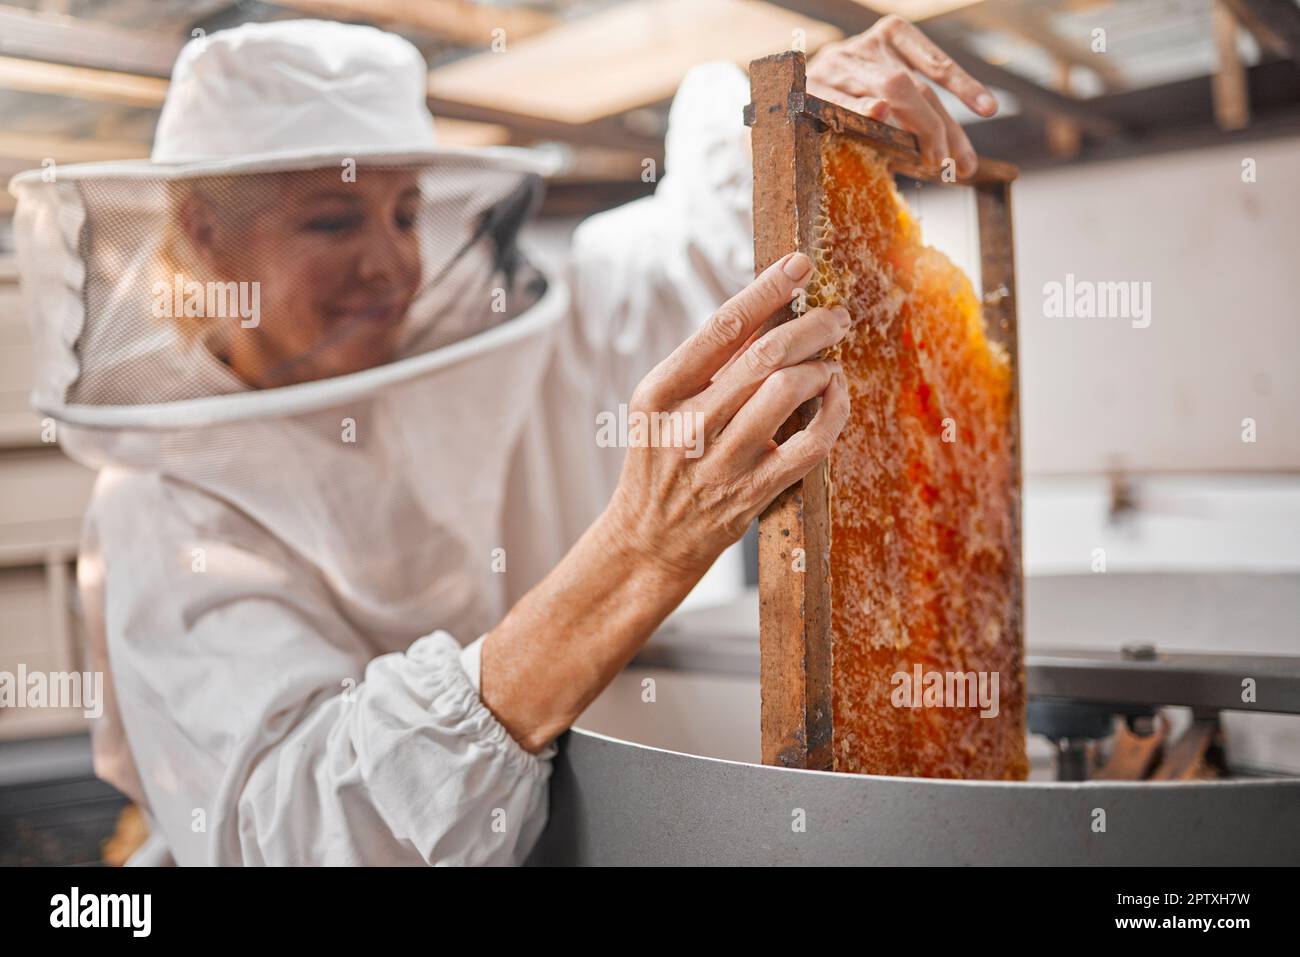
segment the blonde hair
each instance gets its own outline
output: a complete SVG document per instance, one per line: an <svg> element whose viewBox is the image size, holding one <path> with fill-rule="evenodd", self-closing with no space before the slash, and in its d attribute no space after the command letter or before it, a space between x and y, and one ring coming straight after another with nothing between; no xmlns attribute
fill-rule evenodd
<svg viewBox="0 0 1300 957"><path fill-rule="evenodd" d="M249 227L257 214L269 206L274 194L272 177L283 174L263 174L217 176L165 181L164 186L162 235L156 260L157 280L171 286L179 281L182 287L191 281L202 281L201 275L213 280L211 267L192 241L185 221L187 205L197 199L208 204L224 227L237 229ZM201 325L205 318L173 314L167 319L187 341L194 341L204 330Z"/></svg>

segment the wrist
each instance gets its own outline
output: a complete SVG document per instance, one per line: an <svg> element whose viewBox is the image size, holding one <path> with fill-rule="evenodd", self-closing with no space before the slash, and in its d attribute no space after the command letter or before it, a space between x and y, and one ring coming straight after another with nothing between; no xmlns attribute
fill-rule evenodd
<svg viewBox="0 0 1300 957"><path fill-rule="evenodd" d="M697 555L675 543L669 541L661 529L647 526L643 511L632 508L617 494L594 524L592 530L601 547L626 574L639 576L650 582L673 586L673 590L684 588L683 595L692 588L711 566L716 556Z"/></svg>

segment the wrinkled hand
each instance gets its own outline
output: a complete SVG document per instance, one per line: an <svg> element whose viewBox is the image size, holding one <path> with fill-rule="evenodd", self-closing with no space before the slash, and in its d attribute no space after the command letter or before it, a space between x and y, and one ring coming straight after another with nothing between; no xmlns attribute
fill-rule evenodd
<svg viewBox="0 0 1300 957"><path fill-rule="evenodd" d="M779 494L825 459L850 414L847 384L838 364L816 356L843 339L852 324L846 308L815 308L760 335L756 334L776 310L788 304L812 274L809 257L797 252L780 259L720 308L705 324L644 378L633 395L629 416L681 413L681 421L703 424L696 447L629 447L621 477L607 516L639 552L664 563L673 575L701 575L725 548L740 538L753 519ZM777 445L773 435L800 404L820 395L821 407L807 427Z"/></svg>
<svg viewBox="0 0 1300 957"><path fill-rule="evenodd" d="M972 176L977 164L976 154L960 125L949 115L926 77L948 90L979 115L989 117L997 111L997 102L988 89L971 77L913 25L894 15L884 17L862 34L824 46L812 57L807 68L807 91L880 121L892 120L894 124L917 135L924 165L938 168L946 158L954 159L958 176Z"/></svg>

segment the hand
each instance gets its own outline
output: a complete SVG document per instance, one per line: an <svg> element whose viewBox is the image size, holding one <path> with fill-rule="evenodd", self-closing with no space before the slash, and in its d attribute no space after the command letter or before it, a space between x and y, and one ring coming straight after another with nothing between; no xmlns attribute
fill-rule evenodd
<svg viewBox="0 0 1300 957"><path fill-rule="evenodd" d="M670 414L693 439L685 448L643 445L629 448L617 490L604 518L641 554L666 566L671 574L692 581L704 572L727 546L738 540L755 517L779 494L824 460L850 415L847 385L838 364L816 356L843 339L852 323L845 307L815 308L760 335L756 334L776 310L786 305L812 274L809 257L797 252L778 260L728 302L640 383L632 399L629 416ZM810 423L778 446L772 437L799 405L820 395L822 405Z"/></svg>
<svg viewBox="0 0 1300 957"><path fill-rule="evenodd" d="M811 277L812 263L797 252L780 259L722 307L699 330L645 377L634 394L629 415L666 413L684 426L678 444L640 444L629 448L618 487L609 506L546 577L526 594L485 638L480 657L480 698L521 746L535 754L572 723L621 670L727 546L737 540L755 517L780 493L824 460L850 415L847 385L838 365L815 356L842 340L851 325L846 309L815 309L760 334L765 323ZM810 423L778 446L772 436L798 406L819 395L822 403Z"/></svg>
<svg viewBox="0 0 1300 957"><path fill-rule="evenodd" d="M937 82L982 117L993 116L998 104L987 88L972 78L914 26L896 15L884 17L862 34L821 47L807 66L807 89L812 94L881 121L893 118L897 126L917 135L924 165L938 168L946 158L954 159L959 176L972 176L977 166L976 154L961 126L948 114L937 94L924 77Z"/></svg>

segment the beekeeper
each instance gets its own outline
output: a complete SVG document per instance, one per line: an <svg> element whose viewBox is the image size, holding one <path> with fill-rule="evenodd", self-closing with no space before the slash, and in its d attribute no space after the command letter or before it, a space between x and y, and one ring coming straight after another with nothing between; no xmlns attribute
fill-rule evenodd
<svg viewBox="0 0 1300 957"><path fill-rule="evenodd" d="M95 771L146 809L156 834L179 864L518 863L544 827L553 743L770 500L823 459L849 414L844 376L816 355L846 335L848 314L817 308L750 343L753 333L809 276L806 256L786 256L754 280L745 75L729 63L696 67L683 82L671 110L664 176L654 195L585 222L563 269L538 270L519 241L547 170L526 151L439 147L425 103L425 62L404 39L366 27L305 21L247 25L190 41L177 60L149 161L52 168L16 176L16 241L39 363L34 399L73 458L99 469L77 572L92 657L106 676L106 712L94 732ZM867 33L823 50L808 67L813 90L916 131L931 162L950 155L969 172L971 146L920 75L933 77L982 114L995 109L989 96L909 25L888 17ZM626 404L623 413L671 413L702 428L703 442L596 442L595 421ZM820 413L780 447L771 436L798 404L820 395Z"/></svg>

